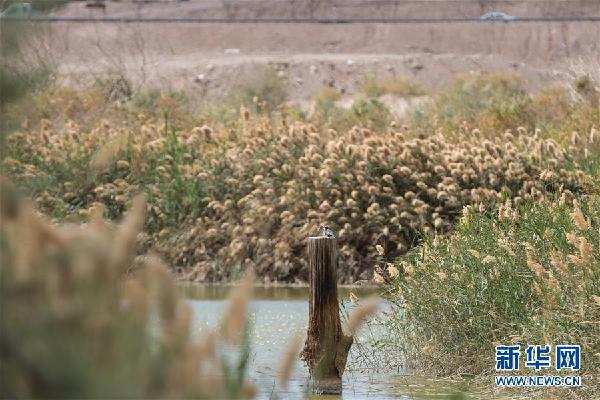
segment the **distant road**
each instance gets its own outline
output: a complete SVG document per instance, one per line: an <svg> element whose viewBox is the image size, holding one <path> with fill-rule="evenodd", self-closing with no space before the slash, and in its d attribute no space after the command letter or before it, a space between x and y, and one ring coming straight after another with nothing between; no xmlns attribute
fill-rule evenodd
<svg viewBox="0 0 600 400"><path fill-rule="evenodd" d="M214 23L221 24L257 24L261 23L288 24L365 24L369 23L380 24L405 24L460 23L505 24L527 22L600 22L600 16L584 17L519 17L509 20L485 20L478 18L249 18L245 19L237 18L149 18L127 17L106 17L100 18L78 17L45 17L18 18L4 17L2 21L56 22L84 23L88 22L101 23L187 23L210 24Z"/></svg>

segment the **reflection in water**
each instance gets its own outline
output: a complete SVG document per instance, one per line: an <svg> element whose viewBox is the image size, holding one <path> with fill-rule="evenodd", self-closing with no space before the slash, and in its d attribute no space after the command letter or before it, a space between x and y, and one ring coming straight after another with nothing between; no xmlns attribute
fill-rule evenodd
<svg viewBox="0 0 600 400"><path fill-rule="evenodd" d="M287 389L284 393L276 384L277 369L291 339L299 331L302 335L306 332L308 316L308 289L303 287L262 287L255 288L253 301L250 308L249 322L252 330L251 347L252 345L250 376L256 383L259 389L258 399L306 399L308 370L298 358ZM375 372L349 368L344 374L342 399L456 399L467 398L457 393L456 388L429 380L421 379L394 371ZM195 334L200 335L217 326L224 311L226 294L230 288L223 286L205 286L185 284L180 286L181 293L186 297L194 312L193 330ZM357 351L354 345L347 364L352 365L353 358L357 358ZM340 298L348 298L350 289L340 288ZM311 399L339 399L339 396L312 396ZM363 289L360 294L365 295Z"/></svg>
<svg viewBox="0 0 600 400"><path fill-rule="evenodd" d="M253 289L253 298L257 300L276 300L280 301L291 300L297 300L308 301L308 288L301 286L258 286ZM189 299L204 300L224 300L233 286L223 285L200 285L192 283L183 282L178 284L179 289L183 296ZM338 297L347 299L351 291L363 296L377 293L376 287L359 287L355 288L342 286L338 288Z"/></svg>

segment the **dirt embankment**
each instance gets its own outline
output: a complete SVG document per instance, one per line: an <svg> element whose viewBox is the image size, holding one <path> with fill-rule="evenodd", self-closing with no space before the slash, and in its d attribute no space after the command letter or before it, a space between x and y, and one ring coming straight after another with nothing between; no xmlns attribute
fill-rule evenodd
<svg viewBox="0 0 600 400"><path fill-rule="evenodd" d="M475 18L490 11L499 11L519 17L590 16L600 16L600 7L596 0L439 0L432 1L416 0L260 0L155 0L153 1L109 1L106 9L101 12L85 7L80 3L75 3L57 11L55 15L68 16L93 16L104 15L114 17L135 17L139 16L151 18L161 17L228 18L403 18Z"/></svg>
<svg viewBox="0 0 600 400"><path fill-rule="evenodd" d="M250 24L136 23L127 24L55 23L46 29L45 41L63 76L72 81L84 83L106 74L122 74L136 84L167 89L182 89L204 98L217 99L225 95L235 83L249 79L265 66L274 66L285 81L291 98L300 102L311 98L324 86L332 86L346 93L356 93L365 75L416 80L433 90L443 87L454 73L470 71L513 71L523 76L534 90L551 82L562 80L570 62L579 58L598 58L600 53L600 24L592 22L533 22L529 23L471 23L379 24L373 23L328 25L308 23L281 24L263 23ZM105 15L90 11L81 3L74 3L56 12L62 16L179 17L229 18L315 17L332 18L448 17L453 18L475 17L492 10L500 10L515 16L600 16L600 3L594 0L564 1L472 1L424 2L350 1L346 2L288 1L201 1L151 3L109 2Z"/></svg>

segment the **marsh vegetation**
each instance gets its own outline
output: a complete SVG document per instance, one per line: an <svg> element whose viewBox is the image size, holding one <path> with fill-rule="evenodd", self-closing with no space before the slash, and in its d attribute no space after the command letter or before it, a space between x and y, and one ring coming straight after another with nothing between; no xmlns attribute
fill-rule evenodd
<svg viewBox="0 0 600 400"><path fill-rule="evenodd" d="M324 221L338 233L340 282L370 281L377 284L393 306L386 324L391 340L377 339L379 351L399 350L411 368L439 376L486 376L492 367L493 344L574 342L582 346L585 386L576 393L590 399L598 396L600 296L599 195L600 154L598 84L591 75L580 76L571 85L528 94L518 77L504 74L461 75L444 91L430 94L429 102L399 121L378 98L385 93L424 94L419 86L405 81L379 82L369 77L350 109L338 108L336 90L326 87L316 99L313 113L307 113L287 102L278 77L268 73L217 105L199 105L183 92L115 90L129 87L107 77L84 89L50 83L2 105L2 113L16 122L2 138L1 172L17 189L2 189L2 308L2 375L13 383L2 387L6 396L43 397L51 393L59 397L251 397L255 390L246 373L251 346L244 333L248 283L234 293L219 336L214 331L197 343L190 339L191 310L179 301L171 278L196 282L233 282L252 270L258 283L304 283L307 279L305 239ZM232 365L219 355L221 340L233 342L239 351Z"/></svg>

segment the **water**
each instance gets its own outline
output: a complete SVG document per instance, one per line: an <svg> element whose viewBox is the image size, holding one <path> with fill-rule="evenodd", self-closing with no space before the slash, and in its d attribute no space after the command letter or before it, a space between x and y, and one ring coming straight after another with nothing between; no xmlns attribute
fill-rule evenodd
<svg viewBox="0 0 600 400"><path fill-rule="evenodd" d="M308 370L298 358L286 391L276 385L277 369L280 361L295 333L306 333L308 317L308 289L300 287L269 287L267 288L255 288L253 301L250 308L249 321L252 327L250 378L255 381L259 390L258 399L306 399ZM394 367L379 371L361 368L361 360L374 349L367 349L363 346L353 346L348 362L349 367L344 374L343 383L343 391L341 396L319 396L311 398L326 399L457 399L465 398L454 384L416 377L402 372L398 366L402 364L397 355L386 352L375 357ZM224 312L226 295L229 288L222 286L204 286L188 284L179 286L181 291L194 310L193 334L200 335L217 326ZM366 337L370 335L376 336L388 334L377 327L370 326L362 329L357 340L366 344ZM341 299L348 299L349 289L342 289L338 291ZM359 292L359 296L366 295L364 291Z"/></svg>

